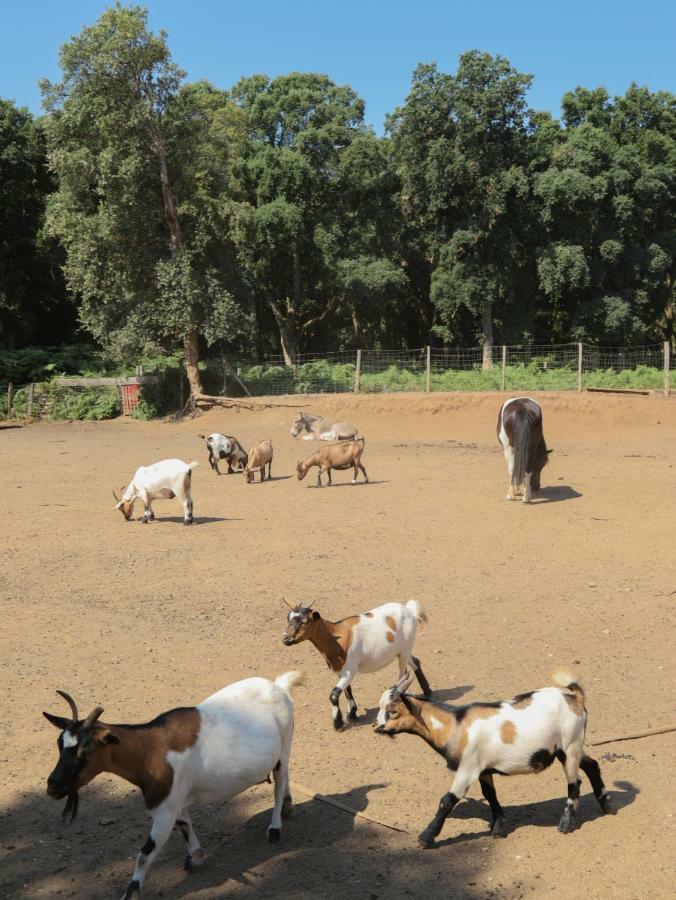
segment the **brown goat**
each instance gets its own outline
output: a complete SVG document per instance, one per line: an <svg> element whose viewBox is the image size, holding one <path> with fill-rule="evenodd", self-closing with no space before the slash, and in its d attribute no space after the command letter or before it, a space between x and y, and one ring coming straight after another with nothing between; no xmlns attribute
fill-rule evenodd
<svg viewBox="0 0 676 900"><path fill-rule="evenodd" d="M365 469L361 462L361 458L365 448L365 438L330 444L321 447L305 460L297 462L297 474L299 481L305 477L310 468L318 466L317 487L322 487L321 474L328 473L328 485L332 486L331 470L346 470L353 467L354 471L353 484L357 482L359 470L363 473L365 484L369 479Z"/></svg>
<svg viewBox="0 0 676 900"><path fill-rule="evenodd" d="M271 464L273 456L273 449L271 440L269 439L260 442L254 447L250 449L244 472L247 483L253 483L255 479L255 471L260 469L260 480L265 481L265 466L268 466L267 478L271 481Z"/></svg>

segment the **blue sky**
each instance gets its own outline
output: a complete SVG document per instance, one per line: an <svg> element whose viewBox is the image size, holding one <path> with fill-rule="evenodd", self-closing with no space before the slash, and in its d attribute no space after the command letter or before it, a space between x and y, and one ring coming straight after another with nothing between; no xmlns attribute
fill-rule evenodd
<svg viewBox="0 0 676 900"><path fill-rule="evenodd" d="M676 35L676 3L663 0L596 0L555 2L527 0L408 0L313 0L148 0L150 26L167 30L172 54L191 80L206 78L223 89L232 86L240 76L263 72L272 76L295 70L325 72L338 83L348 83L366 100L366 117L380 133L385 115L405 99L414 67L420 62L435 61L444 71L454 71L460 52L475 48L507 56L515 67L535 77L529 100L532 106L559 114L561 96L567 89L605 85L611 94L622 93L633 80L655 90L676 90L675 41ZM84 25L92 23L109 3L91 0L7 0L0 16L0 95L40 113L39 77L58 79L58 52L60 45Z"/></svg>

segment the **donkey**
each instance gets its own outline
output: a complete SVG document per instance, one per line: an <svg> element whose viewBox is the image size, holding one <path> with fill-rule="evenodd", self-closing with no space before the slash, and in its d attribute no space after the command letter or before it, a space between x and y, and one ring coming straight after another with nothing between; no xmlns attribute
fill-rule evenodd
<svg viewBox="0 0 676 900"><path fill-rule="evenodd" d="M510 480L506 500L516 500L523 484L523 502L528 503L532 502L532 493L540 490L540 481L541 471L548 461L548 454L553 451L547 449L543 433L542 412L538 403L530 398L512 398L504 402L499 413L497 423L497 432L498 438L503 447Z"/></svg>
<svg viewBox="0 0 676 900"><path fill-rule="evenodd" d="M334 422L333 420L320 416L313 415L302 412L297 412L291 431L292 438L297 438L301 433L305 432L302 437L303 440L351 440L357 437L358 429L350 423L345 421Z"/></svg>

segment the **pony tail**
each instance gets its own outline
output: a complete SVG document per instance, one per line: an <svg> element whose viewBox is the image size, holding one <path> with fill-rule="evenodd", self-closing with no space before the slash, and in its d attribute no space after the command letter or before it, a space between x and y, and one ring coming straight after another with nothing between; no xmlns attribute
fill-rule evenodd
<svg viewBox="0 0 676 900"><path fill-rule="evenodd" d="M514 465L512 479L512 483L516 489L524 481L527 469L530 451L530 441L532 424L530 415L526 412L525 414L518 414L514 416L513 423L513 437Z"/></svg>

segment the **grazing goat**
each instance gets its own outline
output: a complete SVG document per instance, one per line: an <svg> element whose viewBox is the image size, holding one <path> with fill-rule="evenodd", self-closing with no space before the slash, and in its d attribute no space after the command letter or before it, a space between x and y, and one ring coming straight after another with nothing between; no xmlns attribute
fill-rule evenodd
<svg viewBox="0 0 676 900"><path fill-rule="evenodd" d="M418 623L428 622L422 606L418 601L410 600L406 604L388 603L360 615L355 615L337 622L331 622L322 618L319 612L301 604L289 609L283 643L288 647L309 639L324 657L330 669L341 674L330 696L334 726L337 731L344 725L339 703L340 694L345 691L348 701L348 720L357 719L357 706L350 686L356 674L376 672L398 659L400 676L411 666L425 696L429 696L432 692L418 660L412 653Z"/></svg>
<svg viewBox="0 0 676 900"><path fill-rule="evenodd" d="M192 470L200 464L196 462L186 463L178 459L167 459L149 466L139 466L127 488L122 487L120 498L113 490L113 495L117 502L115 508L120 510L127 521L131 519L135 502L138 498L144 504L144 513L141 520L144 524L155 518L151 504L153 500L178 498L184 509L184 525L193 525L193 503L191 491L191 480Z"/></svg>
<svg viewBox="0 0 676 900"><path fill-rule="evenodd" d="M344 421L337 422L329 418L298 412L295 417L291 432L292 437L296 438L304 431L302 440L350 440L356 438L358 431L351 423Z"/></svg>
<svg viewBox="0 0 676 900"><path fill-rule="evenodd" d="M363 473L365 482L368 483L368 476L364 467L361 462L361 457L365 448L365 437L357 440L346 441L321 447L305 460L297 462L297 476L299 480L304 479L309 469L315 466L319 468L316 487L322 487L321 476L324 472L328 474L328 485L332 486L331 470L346 470L350 468L354 468L354 475L352 483L356 485L359 469Z"/></svg>
<svg viewBox="0 0 676 900"><path fill-rule="evenodd" d="M247 483L253 483L255 479L255 471L260 469L260 480L265 481L265 466L268 465L268 480L271 480L271 465L273 457L273 449L271 440L270 439L259 442L255 447L250 449L244 470L244 473Z"/></svg>
<svg viewBox="0 0 676 900"><path fill-rule="evenodd" d="M98 720L104 709L97 707L83 720L79 718L76 705L68 693L57 691L71 706L72 718L42 713L61 732L58 739L59 761L48 778L47 794L54 799L69 797L63 814L76 818L79 790L102 772L111 772L140 787L153 822L148 837L137 857L135 870L122 900L128 900L140 891L145 876L176 824L187 844L186 870L204 863L204 853L192 827L188 806L194 802L223 802L273 775L275 786L272 818L267 831L270 842L277 842L281 835L281 820L292 812L288 770L294 725L294 709L290 692L303 681L300 672L288 672L272 682L262 678L251 678L231 684L196 706L173 709L144 725L106 724Z"/></svg>
<svg viewBox="0 0 676 900"><path fill-rule="evenodd" d="M497 428L498 438L503 447L510 479L507 496L507 500L516 500L522 483L524 487L523 502L530 503L532 499L532 493L540 490L541 469L547 464L549 452L543 435L542 412L538 403L530 398L513 398L504 402L498 415Z"/></svg>
<svg viewBox="0 0 676 900"><path fill-rule="evenodd" d="M208 461L213 471L220 475L218 464L219 460L226 459L228 466L228 474L232 474L237 470L242 472L247 460L247 455L240 443L234 436L230 436L214 433L206 437L202 433L197 436L206 441L208 453Z"/></svg>
<svg viewBox="0 0 676 900"><path fill-rule="evenodd" d="M420 736L445 759L448 766L455 774L450 792L442 796L437 813L419 836L419 843L425 848L431 847L455 805L463 798L471 785L478 779L484 796L490 805L492 816L491 833L496 837L506 835L504 813L498 801L492 774L511 775L541 772L556 759L563 765L568 785L568 797L558 828L563 834L574 830L581 782L578 778L579 767L588 776L597 800L604 813L614 813L596 761L583 753L587 717L584 692L572 675L561 672L551 675L555 685L519 695L510 700L474 703L457 707L419 700L404 693L412 679L409 672L381 697L379 713L374 727L377 733L393 736L399 733L408 733Z"/></svg>

